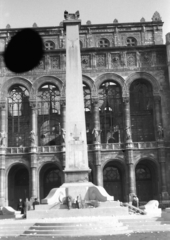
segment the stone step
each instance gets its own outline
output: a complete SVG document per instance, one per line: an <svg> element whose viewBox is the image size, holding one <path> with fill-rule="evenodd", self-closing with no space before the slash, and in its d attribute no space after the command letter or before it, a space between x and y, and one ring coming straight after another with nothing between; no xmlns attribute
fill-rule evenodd
<svg viewBox="0 0 170 240"><path fill-rule="evenodd" d="M102 235L115 234L118 232L129 232L126 226L122 226L124 225L115 220L111 222L106 222L102 221L100 222L96 221L90 222L82 222L54 223L37 223L33 226L28 229L30 230L26 230L22 235L30 235L43 236L56 236L54 235L60 236L60 235L64 236L68 236L72 235L76 236L91 235Z"/></svg>
<svg viewBox="0 0 170 240"><path fill-rule="evenodd" d="M33 219L50 218L54 218L59 217L63 218L72 217L79 217L98 216L126 216L130 213L128 213L128 208L126 207L122 207L118 206L120 207L104 207L94 208L76 209L70 209L72 210L65 209L59 210L61 209L54 209L48 210L43 209L39 210L32 210L27 212L27 218L29 219Z"/></svg>

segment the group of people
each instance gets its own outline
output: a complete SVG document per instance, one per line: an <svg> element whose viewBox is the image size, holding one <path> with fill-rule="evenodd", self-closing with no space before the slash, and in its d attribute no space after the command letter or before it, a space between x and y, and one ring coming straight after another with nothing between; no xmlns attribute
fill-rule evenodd
<svg viewBox="0 0 170 240"><path fill-rule="evenodd" d="M27 211L31 210L32 207L34 211L35 209L35 205L38 205L39 203L37 198L33 198L35 199L32 201L31 200L29 201L27 197L25 201L24 201L21 199L19 199L17 207L17 211L21 211L21 214L23 214L23 218L26 218L27 216Z"/></svg>

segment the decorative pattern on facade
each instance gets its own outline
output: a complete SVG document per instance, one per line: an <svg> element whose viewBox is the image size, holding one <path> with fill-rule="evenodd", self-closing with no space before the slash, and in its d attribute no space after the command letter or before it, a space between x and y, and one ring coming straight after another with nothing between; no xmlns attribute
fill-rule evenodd
<svg viewBox="0 0 170 240"><path fill-rule="evenodd" d="M136 54L137 53L127 53L127 66L132 67L136 66L137 65Z"/></svg>
<svg viewBox="0 0 170 240"><path fill-rule="evenodd" d="M151 64L152 56L152 52L143 52L145 53L141 53L141 65L144 66L149 66L147 65Z"/></svg>
<svg viewBox="0 0 170 240"><path fill-rule="evenodd" d="M96 57L96 66L99 67L106 67L106 55L104 54L97 54Z"/></svg>
<svg viewBox="0 0 170 240"><path fill-rule="evenodd" d="M60 67L60 57L58 56L52 56L50 57L51 59L51 69L59 69Z"/></svg>
<svg viewBox="0 0 170 240"><path fill-rule="evenodd" d="M82 55L81 58L82 67L84 68L88 68L91 67L91 60L90 55Z"/></svg>
<svg viewBox="0 0 170 240"><path fill-rule="evenodd" d="M122 65L121 58L121 57L120 53L113 53L115 54L111 54L111 65L113 68L116 67L120 67Z"/></svg>

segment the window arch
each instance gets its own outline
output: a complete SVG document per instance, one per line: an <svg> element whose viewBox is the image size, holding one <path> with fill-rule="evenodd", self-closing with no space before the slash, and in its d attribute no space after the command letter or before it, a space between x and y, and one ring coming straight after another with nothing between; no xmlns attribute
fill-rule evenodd
<svg viewBox="0 0 170 240"><path fill-rule="evenodd" d="M130 90L130 104L131 118L132 138L134 142L150 141L154 141L155 140L154 131L153 110L153 93L151 84L147 81L143 79L139 79L134 81L131 85Z"/></svg>
<svg viewBox="0 0 170 240"><path fill-rule="evenodd" d="M38 133L39 145L60 145L60 130L61 132L60 125L60 92L57 86L54 85L49 83L46 83L39 88L38 93Z"/></svg>
<svg viewBox="0 0 170 240"><path fill-rule="evenodd" d="M101 142L104 143L116 143L121 142L121 139L123 139L123 124L122 93L121 88L119 84L113 81L109 80L107 80L101 84L98 92L99 96L99 106L100 116L101 136Z"/></svg>
<svg viewBox="0 0 170 240"><path fill-rule="evenodd" d="M31 111L29 101L29 93L27 89L23 86L18 84L12 86L9 90L8 95L8 133L10 137L8 137L8 146L13 147L26 146L30 143L28 138L30 130L31 119L30 118Z"/></svg>
<svg viewBox="0 0 170 240"><path fill-rule="evenodd" d="M129 46L136 46L137 44L137 40L133 37L128 37L126 40L126 45Z"/></svg>
<svg viewBox="0 0 170 240"><path fill-rule="evenodd" d="M105 48L110 46L110 44L109 40L105 38L101 38L98 43L98 46L101 48Z"/></svg>
<svg viewBox="0 0 170 240"><path fill-rule="evenodd" d="M52 41L46 41L44 44L45 50L51 50L55 49L55 43Z"/></svg>

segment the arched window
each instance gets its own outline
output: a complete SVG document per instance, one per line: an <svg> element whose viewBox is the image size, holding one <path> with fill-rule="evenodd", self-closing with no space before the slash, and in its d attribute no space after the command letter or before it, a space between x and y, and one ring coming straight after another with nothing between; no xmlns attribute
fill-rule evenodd
<svg viewBox="0 0 170 240"><path fill-rule="evenodd" d="M61 172L60 170L56 168L57 169L51 169L47 170L45 174L44 175L44 181L43 185L44 191L44 196L46 197L53 188L57 188L61 186Z"/></svg>
<svg viewBox="0 0 170 240"><path fill-rule="evenodd" d="M30 118L31 111L29 103L29 93L27 89L24 86L20 85L14 85L9 89L8 98L8 133L10 137L8 137L8 146L11 147L28 146L29 142L28 135L29 137L31 119Z"/></svg>
<svg viewBox="0 0 170 240"><path fill-rule="evenodd" d="M154 199L153 194L153 188L152 177L150 169L145 165L142 164L138 164L135 171L136 173L136 183L137 195L139 199L139 201L147 201L147 202L153 199Z"/></svg>
<svg viewBox="0 0 170 240"><path fill-rule="evenodd" d="M123 141L123 121L122 100L122 96L121 89L120 85L115 82L111 81L108 80L101 84L98 94L99 94L99 100L100 118L101 136L101 142L104 143L116 143L121 142L122 139Z"/></svg>
<svg viewBox="0 0 170 240"><path fill-rule="evenodd" d="M136 46L137 44L137 43L136 39L132 37L128 37L126 40L126 45L129 46Z"/></svg>
<svg viewBox="0 0 170 240"><path fill-rule="evenodd" d="M91 91L88 85L87 84L83 82L83 86L84 98L85 115L86 121L86 126L87 138L87 142L88 144L92 144L93 141L92 134L93 127L92 122L92 117L91 100Z"/></svg>
<svg viewBox="0 0 170 240"><path fill-rule="evenodd" d="M38 119L39 145L60 145L60 130L61 132L60 125L60 92L57 86L48 83L41 86L38 92Z"/></svg>
<svg viewBox="0 0 170 240"><path fill-rule="evenodd" d="M108 194L115 197L113 198L116 200L122 201L122 177L118 168L115 166L108 164L107 165L103 171L103 177L104 187Z"/></svg>
<svg viewBox="0 0 170 240"><path fill-rule="evenodd" d="M44 44L45 50L49 50L47 51L55 49L55 45L54 42L50 41L46 41Z"/></svg>
<svg viewBox="0 0 170 240"><path fill-rule="evenodd" d="M98 43L98 46L101 48L105 48L110 46L110 44L108 40L104 38L101 38Z"/></svg>
<svg viewBox="0 0 170 240"><path fill-rule="evenodd" d="M152 88L151 84L147 81L143 79L138 79L133 82L130 88L130 104L131 118L132 138L134 142L153 141L155 140L154 132L153 111L153 97Z"/></svg>

